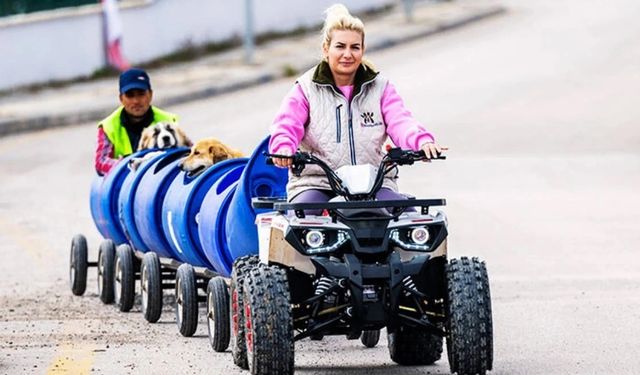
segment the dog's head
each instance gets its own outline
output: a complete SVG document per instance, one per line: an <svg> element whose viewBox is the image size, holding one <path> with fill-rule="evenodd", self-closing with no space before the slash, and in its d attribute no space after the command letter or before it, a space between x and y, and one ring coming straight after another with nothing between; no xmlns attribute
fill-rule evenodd
<svg viewBox="0 0 640 375"><path fill-rule="evenodd" d="M147 127L143 132L138 146L138 150L157 148L160 149L164 149L181 146L185 146L190 147L192 144L191 140L187 137L183 130L174 124L161 122L153 126Z"/></svg>
<svg viewBox="0 0 640 375"><path fill-rule="evenodd" d="M215 138L206 138L195 143L191 150L190 154L184 159L179 167L190 175L198 174L218 162L229 159L243 157L242 153L227 146Z"/></svg>

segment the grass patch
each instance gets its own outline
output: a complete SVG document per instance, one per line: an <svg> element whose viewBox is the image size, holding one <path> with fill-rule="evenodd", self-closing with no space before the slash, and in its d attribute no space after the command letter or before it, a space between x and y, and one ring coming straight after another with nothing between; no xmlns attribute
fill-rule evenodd
<svg viewBox="0 0 640 375"><path fill-rule="evenodd" d="M292 77L297 75L298 74L298 70L289 64L287 64L282 67L282 75L285 77Z"/></svg>

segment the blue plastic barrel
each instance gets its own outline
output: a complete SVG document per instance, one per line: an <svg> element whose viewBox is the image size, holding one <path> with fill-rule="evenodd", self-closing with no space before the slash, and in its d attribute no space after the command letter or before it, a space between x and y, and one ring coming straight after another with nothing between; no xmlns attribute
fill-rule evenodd
<svg viewBox="0 0 640 375"><path fill-rule="evenodd" d="M105 238L107 237L106 226L105 219L101 207L101 195L102 185L104 181L104 176L96 176L92 181L90 193L90 207L92 218L96 227L101 235Z"/></svg>
<svg viewBox="0 0 640 375"><path fill-rule="evenodd" d="M130 158L143 156L150 150L144 150L128 156L124 158L111 169L107 175L96 177L92 185L90 196L90 206L95 224L98 230L104 238L113 240L117 244L127 243L127 239L125 235L118 216L118 198L122 183L130 171L127 165Z"/></svg>
<svg viewBox="0 0 640 375"><path fill-rule="evenodd" d="M247 162L247 158L238 158L224 161L216 164L195 177L190 177L184 172L179 172L169 187L162 208L162 228L174 253L180 261L196 266L211 267L205 255L198 236L198 223L195 218L200 211L203 199L212 186L228 171L244 166ZM236 181L241 174L237 173Z"/></svg>
<svg viewBox="0 0 640 375"><path fill-rule="evenodd" d="M266 157L262 154L268 150L269 137L266 137L254 151L249 160L239 181L237 189L229 205L225 230L227 247L232 260L238 257L258 253L258 237L255 222L256 214L267 211L254 209L251 205L252 198L259 197L286 197L286 185L288 178L288 170L266 164Z"/></svg>
<svg viewBox="0 0 640 375"><path fill-rule="evenodd" d="M200 211L198 215L198 235L205 255L210 263L218 273L228 277L230 275L233 259L230 255L226 241L226 224L228 219L228 209L237 187L239 179L243 171L244 166L229 171L222 176L218 180L207 193L202 203Z"/></svg>
<svg viewBox="0 0 640 375"><path fill-rule="evenodd" d="M133 216L135 226L145 247L155 252L162 257L177 259L177 256L173 252L167 238L163 232L162 223L162 207L167 190L180 171L179 164L188 151L184 151L169 154L153 162L148 163L147 170L142 176L138 184L135 198L133 202Z"/></svg>
<svg viewBox="0 0 640 375"><path fill-rule="evenodd" d="M163 151L140 165L136 171L128 174L122 184L118 199L119 219L125 235L133 248L142 252L146 252L154 249L147 246L141 237L136 225L134 215L134 203L138 195L137 190L140 182L145 173L154 173L152 168L158 160L167 159L166 162L175 160L185 155L189 149L183 147Z"/></svg>

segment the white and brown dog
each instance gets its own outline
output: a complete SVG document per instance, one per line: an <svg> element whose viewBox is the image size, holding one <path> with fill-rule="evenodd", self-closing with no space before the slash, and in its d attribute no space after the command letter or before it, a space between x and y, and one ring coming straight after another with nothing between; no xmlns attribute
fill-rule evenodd
<svg viewBox="0 0 640 375"><path fill-rule="evenodd" d="M192 141L188 138L183 130L174 124L161 122L149 127L145 128L141 135L137 150L138 151L146 149L167 149L175 147L192 147ZM129 168L135 171L144 161L148 160L162 152L157 150L156 152L150 152L141 157L133 158L129 161Z"/></svg>
<svg viewBox="0 0 640 375"><path fill-rule="evenodd" d="M218 140L214 138L206 138L196 142L193 146L190 153L180 164L181 169L191 175L195 175L203 171L218 162L229 159L243 157L244 155L239 151L229 147Z"/></svg>

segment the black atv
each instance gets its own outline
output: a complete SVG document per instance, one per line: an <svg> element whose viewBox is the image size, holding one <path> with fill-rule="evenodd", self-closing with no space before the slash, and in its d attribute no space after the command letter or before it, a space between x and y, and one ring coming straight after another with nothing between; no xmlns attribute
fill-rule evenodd
<svg viewBox="0 0 640 375"><path fill-rule="evenodd" d="M299 152L293 155L293 173L299 173L309 164L317 165L325 172L336 197L327 203L293 203L257 198L252 204L257 208L272 208L272 212L258 215L257 221L260 245L259 256L238 258L234 264L231 283L232 351L235 363L255 374L289 374L294 372L294 342L307 337L319 339L326 335L344 335L349 339L361 339L366 346L373 346L378 342L379 330L386 327L390 358L399 365L429 365L441 358L445 337L451 372L461 374L484 374L492 368L493 356L492 316L488 275L484 263L476 258L447 259L447 220L444 213L429 208L445 205L445 199L415 199L380 201L374 199L386 176L401 165L410 165L425 158L424 153L391 148L377 169L371 166L349 166L333 171L322 161L310 154ZM321 210L319 215L309 215L310 210Z"/></svg>

